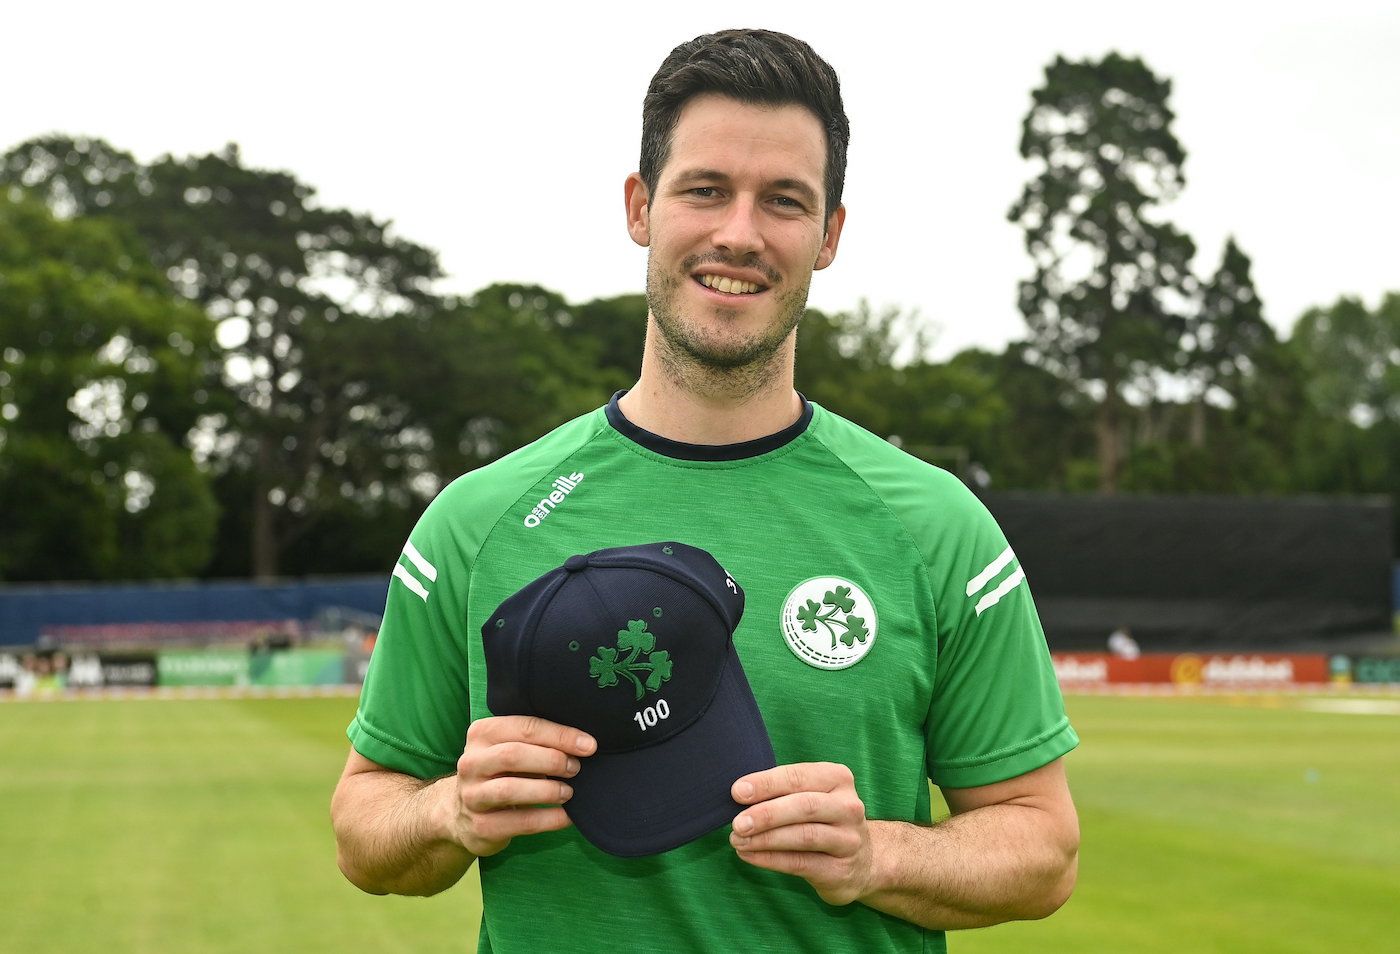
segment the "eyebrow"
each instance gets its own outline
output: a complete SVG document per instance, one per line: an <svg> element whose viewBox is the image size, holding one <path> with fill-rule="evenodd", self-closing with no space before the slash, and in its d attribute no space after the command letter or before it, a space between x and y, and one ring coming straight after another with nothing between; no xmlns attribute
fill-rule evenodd
<svg viewBox="0 0 1400 954"><path fill-rule="evenodd" d="M798 193L809 205L817 206L819 197L815 190L802 180L790 178L781 178L765 183L766 188L792 191ZM676 176L675 182L682 183L701 181L728 184L731 180L729 176L717 170L701 168L684 171Z"/></svg>

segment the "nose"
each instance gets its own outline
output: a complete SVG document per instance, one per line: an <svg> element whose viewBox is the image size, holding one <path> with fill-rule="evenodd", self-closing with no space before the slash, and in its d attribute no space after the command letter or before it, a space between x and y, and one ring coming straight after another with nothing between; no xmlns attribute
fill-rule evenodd
<svg viewBox="0 0 1400 954"><path fill-rule="evenodd" d="M732 256L740 257L761 251L765 246L758 219L759 212L755 200L751 197L740 195L724 206L712 235L712 242L718 248L726 249Z"/></svg>

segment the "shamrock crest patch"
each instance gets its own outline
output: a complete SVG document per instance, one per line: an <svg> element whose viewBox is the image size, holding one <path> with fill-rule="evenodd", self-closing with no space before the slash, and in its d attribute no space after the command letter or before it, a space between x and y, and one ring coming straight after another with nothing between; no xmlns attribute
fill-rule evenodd
<svg viewBox="0 0 1400 954"><path fill-rule="evenodd" d="M781 616L781 625L787 645L800 659L817 668L833 670L847 668L862 659L873 646L878 626L875 608L868 595L855 583L838 577L817 577L805 581L793 589L785 601Z"/></svg>
<svg viewBox="0 0 1400 954"><path fill-rule="evenodd" d="M621 676L633 684L636 700L641 700L647 690L659 691L662 684L671 678L673 663L667 650L654 650L656 635L648 631L646 620L629 620L626 630L618 630L616 647L600 646L589 660L589 673L601 688L619 685Z"/></svg>

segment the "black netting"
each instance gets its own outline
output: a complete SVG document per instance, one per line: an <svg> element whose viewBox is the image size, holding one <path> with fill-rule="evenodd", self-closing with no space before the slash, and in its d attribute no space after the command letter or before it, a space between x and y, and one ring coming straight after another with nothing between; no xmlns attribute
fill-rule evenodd
<svg viewBox="0 0 1400 954"><path fill-rule="evenodd" d="M1207 644L1248 647L1322 641L1390 629L1391 518L1388 500L1365 498L1304 498L1276 499L1130 496L1108 497L996 492L982 498L1002 526L1025 569L1052 649L1102 648L1110 630L1127 625L1145 649Z"/></svg>

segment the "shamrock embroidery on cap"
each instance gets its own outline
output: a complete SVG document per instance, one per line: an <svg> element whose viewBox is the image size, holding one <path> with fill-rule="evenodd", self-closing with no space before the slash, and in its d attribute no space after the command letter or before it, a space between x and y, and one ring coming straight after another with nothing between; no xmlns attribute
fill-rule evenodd
<svg viewBox="0 0 1400 954"><path fill-rule="evenodd" d="M662 684L671 678L673 665L669 652L665 650L654 650L655 634L648 632L646 620L629 620L626 629L617 631L617 643L615 647L600 646L589 660L590 677L597 679L599 688L619 685L619 675L630 681L634 687L636 700L641 700L647 690L659 691ZM639 674L646 674L644 682ZM622 653L629 654L624 658L620 658ZM646 658L639 659L644 653Z"/></svg>

